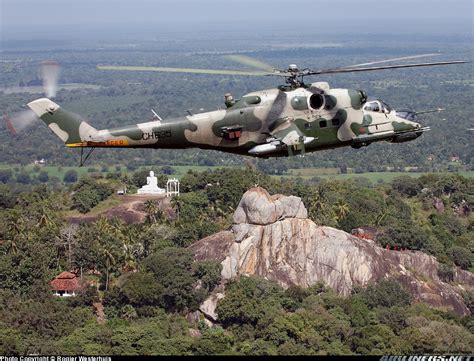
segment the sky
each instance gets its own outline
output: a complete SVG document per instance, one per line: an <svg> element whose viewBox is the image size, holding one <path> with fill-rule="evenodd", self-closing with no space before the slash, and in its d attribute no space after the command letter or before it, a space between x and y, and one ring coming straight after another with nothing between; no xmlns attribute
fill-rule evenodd
<svg viewBox="0 0 474 361"><path fill-rule="evenodd" d="M213 31L240 30L257 31L261 29L289 29L293 31L312 29L323 32L346 31L366 33L375 32L404 33L472 33L473 15L472 0L260 0L72 0L0 0L0 30L2 39L10 40L19 37L46 37L74 34L78 36L89 32L106 33L120 32L139 33L146 30L175 32L184 31Z"/></svg>

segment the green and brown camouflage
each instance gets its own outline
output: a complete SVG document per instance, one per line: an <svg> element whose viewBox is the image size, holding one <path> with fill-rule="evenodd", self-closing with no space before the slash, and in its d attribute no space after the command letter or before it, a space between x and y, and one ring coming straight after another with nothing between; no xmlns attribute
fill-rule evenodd
<svg viewBox="0 0 474 361"><path fill-rule="evenodd" d="M68 147L168 148L192 148L211 149L259 157L270 157L285 156L344 146L361 147L377 141L401 142L415 139L428 129L413 121L413 112L398 113L381 100L368 101L365 91L346 89L331 89L326 81L296 87L286 86L250 93L235 101L227 94L226 99L226 109L185 116L166 120L158 120L112 129L98 130L94 128L77 115L66 111L49 99L43 98L27 104Z"/></svg>

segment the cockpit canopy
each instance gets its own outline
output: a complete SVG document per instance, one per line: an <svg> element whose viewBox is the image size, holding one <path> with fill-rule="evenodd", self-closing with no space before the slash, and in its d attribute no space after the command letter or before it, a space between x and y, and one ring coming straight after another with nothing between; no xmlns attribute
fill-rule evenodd
<svg viewBox="0 0 474 361"><path fill-rule="evenodd" d="M363 110L365 111L369 111L385 113L389 113L393 110L392 109L387 103L379 99L375 100L369 101L364 105Z"/></svg>
<svg viewBox="0 0 474 361"><path fill-rule="evenodd" d="M396 110L396 115L401 118L411 121L416 121L417 119L416 113L414 111L406 109Z"/></svg>

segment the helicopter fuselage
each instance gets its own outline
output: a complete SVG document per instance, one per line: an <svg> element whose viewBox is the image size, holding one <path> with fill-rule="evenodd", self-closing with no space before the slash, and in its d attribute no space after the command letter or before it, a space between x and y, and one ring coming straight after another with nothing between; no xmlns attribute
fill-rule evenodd
<svg viewBox="0 0 474 361"><path fill-rule="evenodd" d="M97 130L71 113L65 111L53 102L45 98L37 100L29 104L30 108L47 123L50 128L70 147L169 148L173 149L190 148L213 149L226 152L261 157L285 156L344 146L361 147L377 141L403 142L415 139L428 129L415 122L400 117L382 101L367 102L367 95L362 90L340 89L330 89L327 82L319 82L306 86L292 87L286 86L250 93L235 102L231 97L226 100L226 109L196 114L165 120L157 120L113 129Z"/></svg>

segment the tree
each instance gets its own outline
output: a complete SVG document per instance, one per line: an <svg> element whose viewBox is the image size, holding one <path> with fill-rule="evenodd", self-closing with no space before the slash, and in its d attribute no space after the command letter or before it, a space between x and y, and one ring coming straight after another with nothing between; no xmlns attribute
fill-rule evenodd
<svg viewBox="0 0 474 361"><path fill-rule="evenodd" d="M122 307L120 311L120 317L126 320L136 319L138 316L138 315L135 309L132 305L128 304Z"/></svg>
<svg viewBox="0 0 474 361"><path fill-rule="evenodd" d="M355 295L348 299L345 305L345 312L349 315L351 323L353 327L364 327L373 323L374 319L374 315L369 309L363 298L359 295Z"/></svg>
<svg viewBox="0 0 474 361"><path fill-rule="evenodd" d="M48 182L49 178L49 176L47 172L43 171L41 171L38 176L38 180L43 183L44 183Z"/></svg>
<svg viewBox="0 0 474 361"><path fill-rule="evenodd" d="M145 208L146 213L147 211L148 217L151 223L156 223L157 221L157 215L160 211L160 209L158 205L154 200L149 199L147 200L146 200L144 204Z"/></svg>
<svg viewBox="0 0 474 361"><path fill-rule="evenodd" d="M179 220L182 222L195 222L201 220L203 220L206 214L206 211L209 205L209 200L206 194L202 192L191 192L182 194L178 197L172 197L172 205L178 209L179 215Z"/></svg>
<svg viewBox="0 0 474 361"><path fill-rule="evenodd" d="M163 166L162 168L161 166L160 173L167 175L171 175L176 173L175 169L169 166Z"/></svg>
<svg viewBox="0 0 474 361"><path fill-rule="evenodd" d="M390 308L380 308L375 311L380 322L388 326L398 335L407 325L407 307L399 306L395 306Z"/></svg>
<svg viewBox="0 0 474 361"><path fill-rule="evenodd" d="M463 294L463 298L466 305L472 314L474 313L474 291L465 291Z"/></svg>
<svg viewBox="0 0 474 361"><path fill-rule="evenodd" d="M408 176L396 177L392 182L392 188L401 194L409 197L413 197L419 194L423 187L422 182L417 178Z"/></svg>
<svg viewBox="0 0 474 361"><path fill-rule="evenodd" d="M0 182L2 183L6 183L11 179L13 171L12 173L11 169L0 169Z"/></svg>
<svg viewBox="0 0 474 361"><path fill-rule="evenodd" d="M130 273L123 284L120 288L120 292L125 296L128 302L137 307L148 305L158 305L161 299L163 288L157 281L151 273L144 272Z"/></svg>
<svg viewBox="0 0 474 361"><path fill-rule="evenodd" d="M0 353L4 355L12 355L19 356L25 353L26 350L22 344L22 336L17 329L8 327L0 322Z"/></svg>
<svg viewBox="0 0 474 361"><path fill-rule="evenodd" d="M121 223L116 220L111 221L101 216L95 223L98 240L98 245L97 245L99 257L98 257L101 269L105 271L105 286L107 291L110 278L110 273L118 270L119 266L123 264L123 251L121 247L124 242L124 236L120 228Z"/></svg>
<svg viewBox="0 0 474 361"><path fill-rule="evenodd" d="M197 278L193 273L192 264L193 266L193 255L188 249L172 248L170 247L149 256L145 261L145 268L155 276L156 281L163 286L162 299L162 304L165 309L173 311L180 311L186 308L194 309L198 307L205 294L195 289Z"/></svg>
<svg viewBox="0 0 474 361"><path fill-rule="evenodd" d="M456 246L454 246L447 252L450 253L453 260L455 264L465 270L467 270L471 267L473 255L472 254L468 249L462 247Z"/></svg>
<svg viewBox="0 0 474 361"><path fill-rule="evenodd" d="M14 206L16 201L16 196L8 186L4 184L0 185L0 208L6 208L6 209L15 207Z"/></svg>
<svg viewBox="0 0 474 361"><path fill-rule="evenodd" d="M209 291L213 291L214 287L218 285L221 279L222 264L216 261L209 260L207 261L197 262L193 265L195 270L194 273L197 278L201 280L202 284L202 287Z"/></svg>
<svg viewBox="0 0 474 361"><path fill-rule="evenodd" d="M361 329L357 336L353 337L353 348L356 353L366 355L385 355L389 354L394 355L399 355L407 353L409 350L408 344L401 338L395 335L389 327L385 325L377 324L379 325L369 325Z"/></svg>
<svg viewBox="0 0 474 361"><path fill-rule="evenodd" d="M218 327L205 330L201 337L197 339L194 345L194 354L199 355L215 355L222 354L230 349L233 342L233 338L221 328Z"/></svg>
<svg viewBox="0 0 474 361"><path fill-rule="evenodd" d="M349 210L349 206L343 199L339 199L337 203L335 205L335 210L338 220L344 219L348 213L350 209Z"/></svg>
<svg viewBox="0 0 474 361"><path fill-rule="evenodd" d="M100 202L100 200L96 192L89 189L85 189L77 192L73 195L73 200L72 198L73 203L72 208L77 210L82 213L87 213L96 205Z"/></svg>
<svg viewBox="0 0 474 361"><path fill-rule="evenodd" d="M73 186L74 193L72 197L72 208L78 210L82 213L86 213L100 202L108 198L113 192L112 188L109 184L98 181L88 177L84 177L78 182Z"/></svg>
<svg viewBox="0 0 474 361"><path fill-rule="evenodd" d="M447 321L435 320L429 320L421 316L416 317L412 317L407 320L409 326L400 332L400 336L407 342L411 349L409 353L416 354L468 354L472 353L472 345L474 342L474 336L466 329L460 326Z"/></svg>
<svg viewBox="0 0 474 361"><path fill-rule="evenodd" d="M255 325L269 313L273 313L282 307L280 301L283 295L283 290L272 282L256 277L246 277L242 276L238 281L231 282L227 287L226 292L226 297L220 301L217 307L217 312L219 316L219 320L225 325L230 325L235 324L239 325L246 324Z"/></svg>
<svg viewBox="0 0 474 361"><path fill-rule="evenodd" d="M103 249L102 247L102 254L104 258L105 262L106 274L105 291L109 290L108 289L109 281L109 275L112 267L116 262L116 258L115 258L113 253L108 249L104 247Z"/></svg>
<svg viewBox="0 0 474 361"><path fill-rule="evenodd" d="M16 175L16 179L18 183L25 184L29 184L31 183L31 179L29 174L24 173L20 173Z"/></svg>
<svg viewBox="0 0 474 361"><path fill-rule="evenodd" d="M65 174L63 178L63 181L67 183L73 183L77 181L78 177L78 175L76 171L72 169L69 169Z"/></svg>
<svg viewBox="0 0 474 361"><path fill-rule="evenodd" d="M419 226L406 222L408 223L396 225L385 230L382 233L378 238L379 243L384 246L388 244L392 247L396 246L408 248L414 250L422 250L428 247L430 242L425 232Z"/></svg>
<svg viewBox="0 0 474 361"><path fill-rule="evenodd" d="M77 242L76 235L78 228L78 226L74 224L69 224L61 229L59 234L56 238L56 244L58 248L58 255L62 249L67 257L67 261L68 269L71 269L73 264L73 257L75 249Z"/></svg>
<svg viewBox="0 0 474 361"><path fill-rule="evenodd" d="M444 264L446 263L441 263L438 268L438 269L437 273L439 278L444 282L452 282L454 279L454 273L455 275L454 267L450 265Z"/></svg>
<svg viewBox="0 0 474 361"><path fill-rule="evenodd" d="M142 169L135 172L132 177L132 181L134 185L138 188L140 188L147 184L147 178L149 175L149 170L145 169Z"/></svg>
<svg viewBox="0 0 474 361"><path fill-rule="evenodd" d="M386 280L382 280L374 284L369 285L366 289L362 290L360 294L365 303L371 308L382 307L405 306L411 304L411 294L402 288L402 286L395 280L390 279Z"/></svg>

